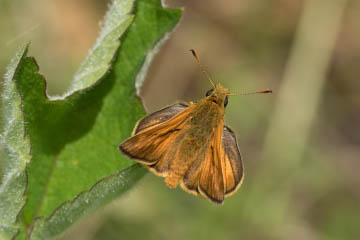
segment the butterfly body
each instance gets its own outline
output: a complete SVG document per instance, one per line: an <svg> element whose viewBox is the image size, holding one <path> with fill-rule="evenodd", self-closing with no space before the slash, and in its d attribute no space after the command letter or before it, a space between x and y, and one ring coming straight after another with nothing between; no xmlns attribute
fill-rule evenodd
<svg viewBox="0 0 360 240"><path fill-rule="evenodd" d="M165 177L166 184L173 189L179 182L183 189L196 195L200 194L216 203L222 203L225 197L232 194L240 185L243 178L243 168L240 154L234 133L228 127L224 126L224 117L229 91L217 83L213 89L209 90L206 97L196 103L184 104L176 104L153 113L140 120L134 129L133 136L122 143L118 148L126 155L147 167L157 175Z"/></svg>

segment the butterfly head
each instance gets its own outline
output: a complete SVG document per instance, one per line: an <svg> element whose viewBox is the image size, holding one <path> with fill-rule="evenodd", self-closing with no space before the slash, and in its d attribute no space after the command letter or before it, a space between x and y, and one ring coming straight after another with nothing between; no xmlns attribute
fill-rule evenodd
<svg viewBox="0 0 360 240"><path fill-rule="evenodd" d="M219 84L215 84L215 87L207 91L206 96L207 101L213 102L221 107L226 107L228 103L228 99L229 91L227 88L225 88Z"/></svg>

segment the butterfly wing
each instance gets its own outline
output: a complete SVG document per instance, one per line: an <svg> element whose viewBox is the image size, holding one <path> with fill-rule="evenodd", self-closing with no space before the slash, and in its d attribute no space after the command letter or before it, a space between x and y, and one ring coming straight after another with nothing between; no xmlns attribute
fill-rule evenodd
<svg viewBox="0 0 360 240"><path fill-rule="evenodd" d="M219 125L208 147L203 153L199 154L189 167L181 181L181 187L185 190L196 195L200 194L205 197L216 203L222 203L225 197L230 195L235 192L240 185L243 179L243 167L240 153L234 132L228 127L223 125L223 119ZM189 113L193 110L196 104L192 104L188 106L184 104L176 104L153 113L140 120L134 129L133 136L122 143L119 148L124 154L145 165L158 175L162 176L166 176L170 168L171 162L176 156L178 138L182 130L187 122Z"/></svg>
<svg viewBox="0 0 360 240"><path fill-rule="evenodd" d="M196 195L198 193L216 203L222 203L225 197L230 195L235 192L240 185L243 179L243 167L240 153L234 132L228 126L223 126L223 122L221 122L207 151L203 158L200 158L191 165L181 181L181 187L185 190Z"/></svg>
<svg viewBox="0 0 360 240"><path fill-rule="evenodd" d="M150 114L139 121L133 132L134 135L119 145L119 150L129 157L149 167L157 174L165 176L172 157L171 155L175 153L169 145L174 143L174 141L180 132L184 124L186 123L188 114L193 109L195 104L188 106L184 104L176 104L171 106Z"/></svg>
<svg viewBox="0 0 360 240"><path fill-rule="evenodd" d="M243 180L243 167L242 160L235 134L228 126L224 126L221 141L221 146L220 153L222 161L222 166L225 185L225 195L228 196L232 195L240 186Z"/></svg>
<svg viewBox="0 0 360 240"><path fill-rule="evenodd" d="M223 125L223 120L222 120L207 148L203 155L198 156L198 159L192 163L188 170L185 174L181 182L181 187L185 190L196 195L196 194L200 194L204 197L216 203L222 203L225 197L224 182L222 170L221 157L220 152L221 140Z"/></svg>
<svg viewBox="0 0 360 240"><path fill-rule="evenodd" d="M188 105L183 103L178 103L173 105L172 105L150 114L143 118L143 119L139 120L134 129L133 134L134 135L141 131L141 130L146 129L152 126L157 125L166 121L170 119L188 107Z"/></svg>
<svg viewBox="0 0 360 240"><path fill-rule="evenodd" d="M221 164L219 157L214 147L210 147L206 158L202 168L202 171L199 178L199 183L198 190L202 196L207 198L216 203L221 204L224 200L224 181L222 173Z"/></svg>

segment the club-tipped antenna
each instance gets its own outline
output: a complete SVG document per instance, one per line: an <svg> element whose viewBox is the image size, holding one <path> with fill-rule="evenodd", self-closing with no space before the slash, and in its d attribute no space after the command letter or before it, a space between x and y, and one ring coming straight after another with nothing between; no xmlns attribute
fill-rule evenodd
<svg viewBox="0 0 360 240"><path fill-rule="evenodd" d="M272 90L270 89L265 89L260 91L248 93L232 94L231 93L227 95L230 96L241 96L248 95L259 94L268 93L272 93Z"/></svg>
<svg viewBox="0 0 360 240"><path fill-rule="evenodd" d="M202 64L201 63L197 53L194 49L190 49L189 51L191 51L197 62L200 67L201 70L204 75L210 82L213 86L215 89L215 85L214 83L207 72L205 70Z"/></svg>

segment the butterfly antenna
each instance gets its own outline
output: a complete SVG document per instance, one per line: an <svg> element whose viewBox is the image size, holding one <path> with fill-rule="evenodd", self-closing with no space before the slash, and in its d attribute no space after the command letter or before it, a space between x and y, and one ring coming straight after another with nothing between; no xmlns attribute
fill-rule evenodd
<svg viewBox="0 0 360 240"><path fill-rule="evenodd" d="M272 90L270 89L265 89L260 91L248 93L232 94L228 94L228 96L241 96L248 95L259 94L268 93L272 93Z"/></svg>
<svg viewBox="0 0 360 240"><path fill-rule="evenodd" d="M206 78L210 81L213 86L214 88L215 86L215 84L214 83L207 72L205 70L202 64L201 63L197 53L194 49L190 49L190 50L195 58L198 64L199 65L202 72Z"/></svg>

